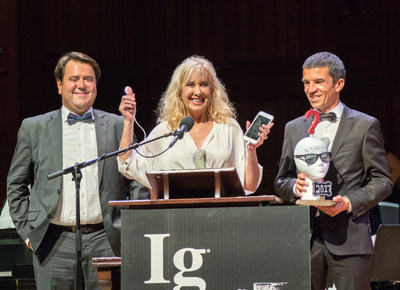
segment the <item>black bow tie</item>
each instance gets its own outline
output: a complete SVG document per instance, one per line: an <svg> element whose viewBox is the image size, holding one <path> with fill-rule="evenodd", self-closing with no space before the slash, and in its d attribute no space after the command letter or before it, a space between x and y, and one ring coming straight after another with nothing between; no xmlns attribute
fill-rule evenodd
<svg viewBox="0 0 400 290"><path fill-rule="evenodd" d="M325 114L320 114L320 118L321 122L322 120L326 120L331 122L335 122L337 118L335 113L334 112L330 112Z"/></svg>
<svg viewBox="0 0 400 290"><path fill-rule="evenodd" d="M93 121L92 117L92 113L90 112L88 112L82 115L79 115L79 116L72 113L69 113L67 117L67 119L68 125L72 125L76 123L77 122L83 122L90 123Z"/></svg>

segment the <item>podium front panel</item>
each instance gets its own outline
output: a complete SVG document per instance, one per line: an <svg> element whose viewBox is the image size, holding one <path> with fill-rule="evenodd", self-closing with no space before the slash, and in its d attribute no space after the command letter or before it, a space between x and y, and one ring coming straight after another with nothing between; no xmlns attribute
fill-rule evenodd
<svg viewBox="0 0 400 290"><path fill-rule="evenodd" d="M122 289L175 289L242 289L310 289L309 216L308 207L296 206L266 206L264 207L236 207L128 210L122 210L122 252L121 279Z"/></svg>

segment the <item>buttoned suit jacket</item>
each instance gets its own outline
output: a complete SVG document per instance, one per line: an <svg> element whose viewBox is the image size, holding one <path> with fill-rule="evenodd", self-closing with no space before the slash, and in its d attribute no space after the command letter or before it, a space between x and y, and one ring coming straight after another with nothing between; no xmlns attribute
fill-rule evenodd
<svg viewBox="0 0 400 290"><path fill-rule="evenodd" d="M29 239L36 254L40 254L42 250L40 246L48 228L50 222L53 218L56 211L62 186L61 177L48 180L48 175L62 169L62 127L61 110L56 110L45 114L25 119L22 123L18 133L17 143L7 178L7 194L10 213L17 231L23 240ZM129 183L118 171L116 158L112 157L98 162L99 189L101 208L104 226L109 242L116 255L120 255L120 209L108 205L109 200L126 200ZM123 117L97 110L93 110L98 152L98 156L118 150L123 128Z"/></svg>
<svg viewBox="0 0 400 290"><path fill-rule="evenodd" d="M384 141L379 122L377 119L344 106L344 110L331 148L332 158L328 172L324 179L332 181L332 189L333 195L348 196L352 206L352 213L341 212L333 218L320 211L320 222L323 239L329 251L334 254L339 255L369 254L373 252L373 247L370 234L368 210L391 193L392 185L390 178L390 172L384 147ZM290 202L295 202L297 198L293 191L298 175L294 160L294 149L297 143L303 138L308 137L308 130L313 120L303 116L286 123L283 146L278 175L275 180L275 190L277 195ZM310 228L312 233L317 208L310 206Z"/></svg>

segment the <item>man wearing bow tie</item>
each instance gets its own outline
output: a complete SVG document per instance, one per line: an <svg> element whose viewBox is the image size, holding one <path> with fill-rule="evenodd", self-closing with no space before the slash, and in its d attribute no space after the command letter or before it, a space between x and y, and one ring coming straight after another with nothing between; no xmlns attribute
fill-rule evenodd
<svg viewBox="0 0 400 290"><path fill-rule="evenodd" d="M332 181L332 190L335 206L326 206L310 207L311 245L311 279L312 289L325 289L328 275L338 289L370 289L373 247L370 235L368 210L391 193L392 185L379 121L373 117L349 108L341 102L339 95L345 84L345 69L343 63L335 54L322 52L310 56L303 64L303 81L305 93L313 109L321 114L321 120L316 126L314 136L326 141L333 157L325 180ZM303 116L287 123L278 175L275 180L275 188L277 195L292 203L300 198L308 185L303 174L299 173L295 165L293 153L295 145L303 138L308 136L308 130L313 120Z"/></svg>
<svg viewBox="0 0 400 290"><path fill-rule="evenodd" d="M33 262L37 289L54 289L58 287L65 289L73 289L75 284L75 260L76 238L75 230L76 222L76 195L75 184L71 174L48 180L48 175L78 163L91 160L103 154L118 150L123 127L123 117L93 109L93 104L97 95L97 86L101 73L100 68L96 61L83 53L70 52L60 58L54 72L59 93L62 99L61 109L27 119L22 122L18 135L18 139L7 180L7 194L11 216L19 234L33 252ZM140 192L140 185L136 183L137 189L119 174L115 157L81 169L82 177L80 184L80 218L82 237L82 270L86 289L98 289L96 269L91 266L91 258L96 257L120 255L120 231L119 227L120 211L107 205L109 200L123 200L130 196L132 190L136 190L134 198L148 198L148 192Z"/></svg>

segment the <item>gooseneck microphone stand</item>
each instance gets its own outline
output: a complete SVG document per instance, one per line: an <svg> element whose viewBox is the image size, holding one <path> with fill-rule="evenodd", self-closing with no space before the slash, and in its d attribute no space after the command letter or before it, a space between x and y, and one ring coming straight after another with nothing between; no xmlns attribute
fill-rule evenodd
<svg viewBox="0 0 400 290"><path fill-rule="evenodd" d="M75 230L76 238L76 253L75 276L75 290L79 290L83 289L82 262L82 238L80 218L80 184L82 177L81 169L94 164L102 160L109 158L113 156L121 155L127 152L127 151L135 149L145 144L167 137L174 135L175 136L178 134L183 134L177 130L176 131L167 133L158 137L133 144L123 149L118 150L113 152L104 154L96 158L86 162L78 163L72 166L58 171L48 175L49 180L57 177L71 173L73 177L73 181L75 182L76 196L76 232Z"/></svg>

